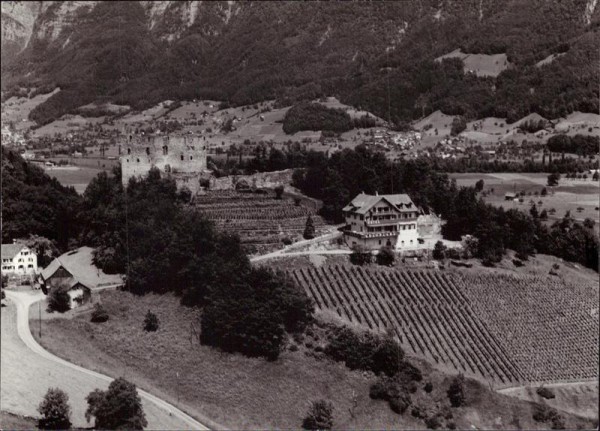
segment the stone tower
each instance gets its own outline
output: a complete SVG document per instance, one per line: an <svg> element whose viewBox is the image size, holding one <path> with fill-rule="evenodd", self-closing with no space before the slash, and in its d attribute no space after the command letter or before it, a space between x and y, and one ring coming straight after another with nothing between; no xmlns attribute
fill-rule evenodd
<svg viewBox="0 0 600 431"><path fill-rule="evenodd" d="M178 188L185 186L195 194L201 189L199 180L210 177L210 173L207 169L207 152L206 143L202 142L198 136L186 135L137 135L128 132L125 136L125 141L121 145L123 149L120 159L123 185L126 186L132 177L145 177L153 166L158 168L162 174L170 176L176 180Z"/></svg>

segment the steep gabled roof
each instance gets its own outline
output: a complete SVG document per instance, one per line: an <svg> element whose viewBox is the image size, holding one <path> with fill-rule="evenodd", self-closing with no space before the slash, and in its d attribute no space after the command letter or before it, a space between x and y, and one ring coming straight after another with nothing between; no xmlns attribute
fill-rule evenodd
<svg viewBox="0 0 600 431"><path fill-rule="evenodd" d="M64 254L54 259L46 268L40 272L44 280L49 279L61 267L70 273L76 281L91 289L96 289L104 287L123 285L123 276L119 274L107 274L93 264L93 249L89 247L81 247L73 251Z"/></svg>
<svg viewBox="0 0 600 431"><path fill-rule="evenodd" d="M14 243L12 244L2 244L1 247L1 258L6 259L13 259L22 249L27 248L24 244Z"/></svg>
<svg viewBox="0 0 600 431"><path fill-rule="evenodd" d="M414 204L407 194L370 195L363 193L361 193L354 198L347 206L343 208L343 211L350 211L359 214L365 214L376 204L382 200L386 201L394 208L399 211L403 211L404 207L408 208L412 208Z"/></svg>

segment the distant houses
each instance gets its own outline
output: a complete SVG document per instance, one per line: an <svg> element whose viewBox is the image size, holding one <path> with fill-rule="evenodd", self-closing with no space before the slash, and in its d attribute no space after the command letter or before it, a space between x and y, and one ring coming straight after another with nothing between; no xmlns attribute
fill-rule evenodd
<svg viewBox="0 0 600 431"><path fill-rule="evenodd" d="M93 263L93 249L89 247L82 247L66 253L54 259L46 268L41 271L41 281L42 289L46 295L53 289L59 289L67 292L71 298L71 309L89 301L94 293L106 289L113 289L124 285L124 277L119 274L106 274Z"/></svg>

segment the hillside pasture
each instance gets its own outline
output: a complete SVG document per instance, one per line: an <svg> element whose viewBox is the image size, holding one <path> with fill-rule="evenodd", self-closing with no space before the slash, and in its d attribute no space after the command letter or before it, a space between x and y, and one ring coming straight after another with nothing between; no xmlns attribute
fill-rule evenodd
<svg viewBox="0 0 600 431"><path fill-rule="evenodd" d="M598 195L600 188L598 182L592 180L589 172L587 180L561 178L557 187L547 187L547 173L454 173L449 176L456 180L458 186L474 186L477 181L481 179L484 181L484 191L487 195L482 198L488 203L508 209L518 209L529 213L533 201L536 205L539 212L546 209L550 221L560 220L568 210L574 219L582 221L588 218L599 221L599 212L595 209L599 206ZM513 193L526 192L522 202L516 202L512 200L505 200L505 193ZM542 188L546 188L548 195L541 196ZM551 209L555 209L555 213L551 214Z"/></svg>
<svg viewBox="0 0 600 431"><path fill-rule="evenodd" d="M122 376L171 403L200 420L205 416L229 429L299 429L311 401L323 397L334 403L334 429L426 429L424 422L410 414L396 415L385 402L369 398L369 387L377 380L372 374L349 370L343 363L330 361L321 353L315 351L315 345L322 347L326 341L320 327L314 327L315 336L304 335L288 343L297 349L286 349L276 362L224 353L199 344L192 330L192 323L198 320L198 311L180 305L177 296L151 294L140 296L121 291L104 291L99 298L111 319L99 325L89 322L89 314L83 314L71 319L54 319L43 322L47 331L38 342L57 355L77 364L115 377ZM490 391L489 386L466 380L467 406L451 409L457 429L543 429L545 425L532 420L533 404ZM449 407L446 393L452 377L431 368L428 364L411 356L409 360L421 370L424 379L411 396L413 403L432 413ZM143 330L143 319L147 310L152 310L158 317L160 325L159 331L150 333ZM567 428L592 428L592 421L565 414ZM428 394L422 388L426 381L432 383L433 391ZM33 317L31 324L38 323Z"/></svg>
<svg viewBox="0 0 600 431"><path fill-rule="evenodd" d="M21 131L29 129L36 124L28 119L29 113L36 107L47 100L52 96L61 90L57 88L49 93L43 94L39 94L32 98L22 97L12 97L6 100L2 105L2 123L5 124L11 122L15 124L16 129Z"/></svg>
<svg viewBox="0 0 600 431"><path fill-rule="evenodd" d="M105 118L104 116L98 117L83 117L79 115L75 115L67 114L57 120L40 127L32 131L32 136L37 138L51 136L58 134L66 135L70 132L81 131L88 125L102 123Z"/></svg>
<svg viewBox="0 0 600 431"><path fill-rule="evenodd" d="M474 73L480 77L485 77L487 76L496 77L503 71L510 67L510 65L506 53L489 55L487 54L471 54L463 53L459 48L449 53L441 56L435 59L437 62L447 58L459 58L463 61L465 73L470 72Z"/></svg>

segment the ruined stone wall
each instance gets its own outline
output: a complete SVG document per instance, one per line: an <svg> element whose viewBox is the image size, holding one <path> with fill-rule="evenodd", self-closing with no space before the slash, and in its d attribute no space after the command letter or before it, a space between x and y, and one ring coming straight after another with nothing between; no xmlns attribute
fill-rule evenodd
<svg viewBox="0 0 600 431"><path fill-rule="evenodd" d="M251 188L273 188L277 186L282 185L287 188L291 184L293 171L292 169L282 170L283 171L265 172L258 173L251 175L244 175L228 176L217 178L213 178L210 183L210 190L220 190L235 189L238 182L243 182Z"/></svg>
<svg viewBox="0 0 600 431"><path fill-rule="evenodd" d="M185 185L193 192L199 191L199 178L207 173L207 151L206 144L198 136L136 135L126 135L126 141L121 144L124 153L120 158L122 173L122 179L123 185L127 185L131 177L144 177L152 167L157 167L162 173L173 176L178 185Z"/></svg>

